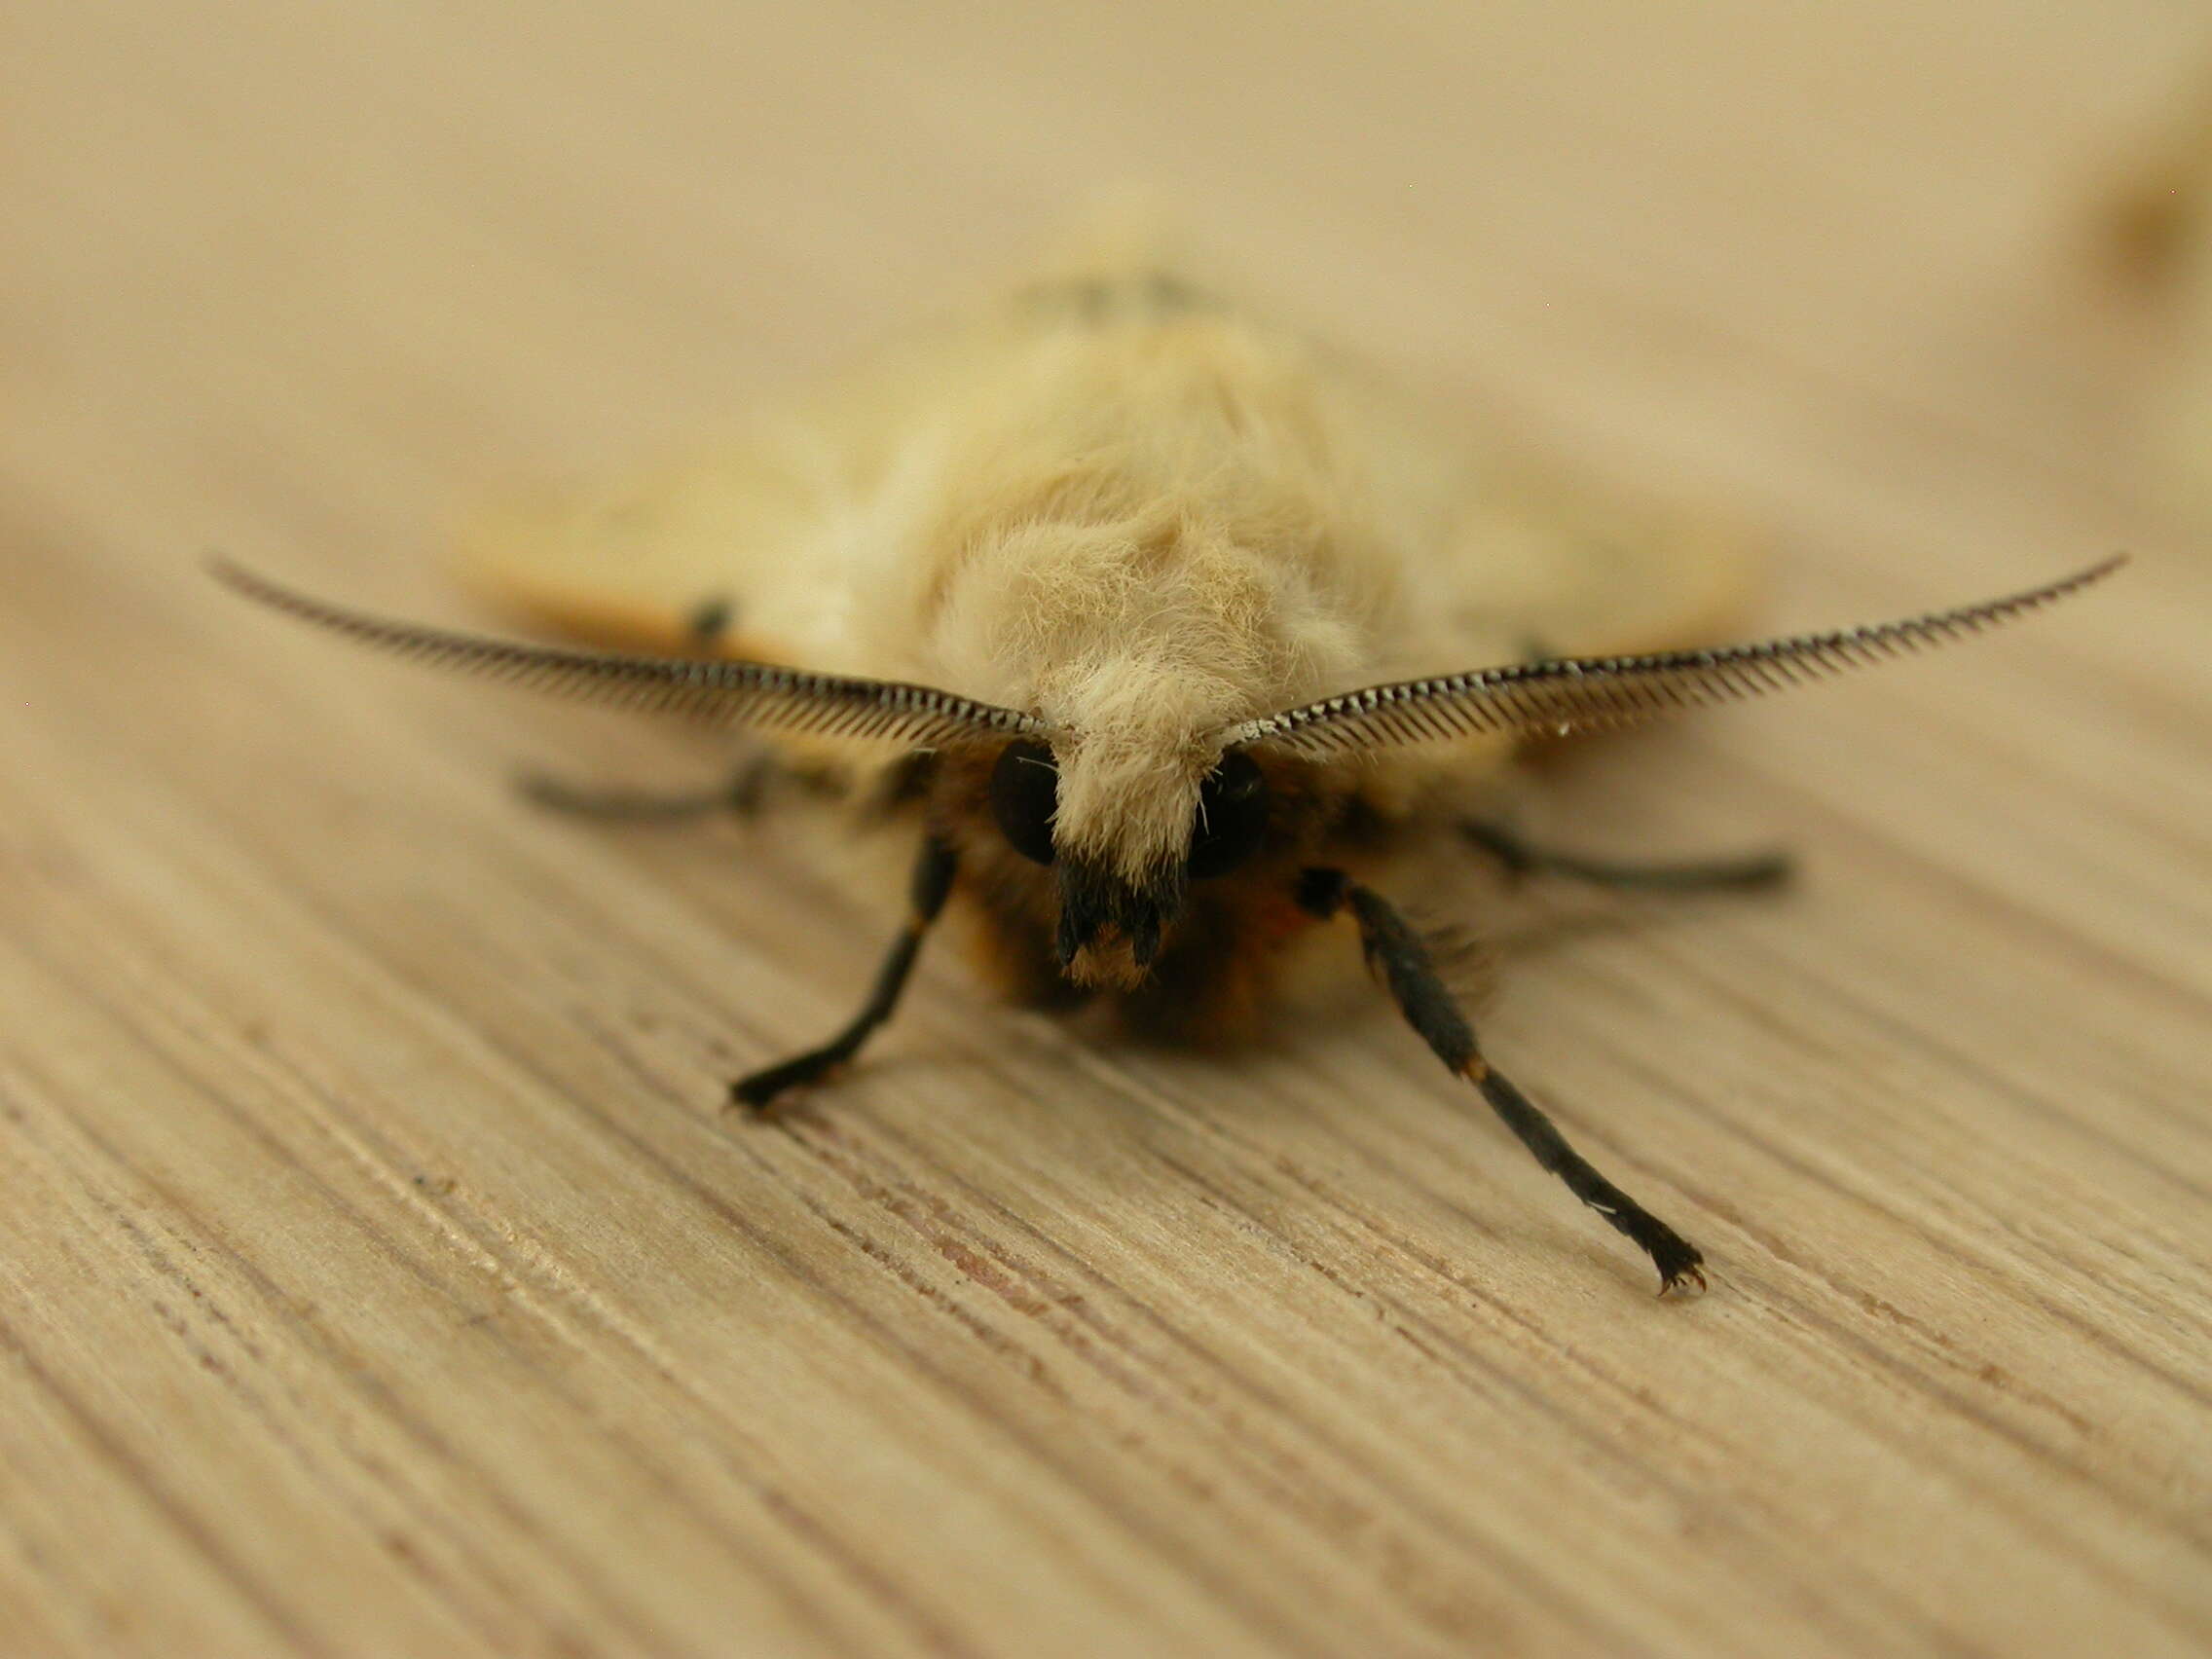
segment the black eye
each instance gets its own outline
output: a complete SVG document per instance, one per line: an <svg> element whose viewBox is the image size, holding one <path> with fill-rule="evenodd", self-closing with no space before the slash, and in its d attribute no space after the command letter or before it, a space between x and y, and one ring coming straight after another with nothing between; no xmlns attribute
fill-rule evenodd
<svg viewBox="0 0 2212 1659"><path fill-rule="evenodd" d="M1188 861L1188 874L1195 880L1223 874L1244 862L1261 845L1269 816L1268 786L1259 766L1246 752L1229 751L1201 784L1199 805Z"/></svg>
<svg viewBox="0 0 2212 1659"><path fill-rule="evenodd" d="M1024 857L1041 865L1051 865L1056 856L1051 827L1056 809L1058 774L1051 750L1033 742L1015 741L1004 750L995 767L990 784L990 801L995 820L1011 845Z"/></svg>

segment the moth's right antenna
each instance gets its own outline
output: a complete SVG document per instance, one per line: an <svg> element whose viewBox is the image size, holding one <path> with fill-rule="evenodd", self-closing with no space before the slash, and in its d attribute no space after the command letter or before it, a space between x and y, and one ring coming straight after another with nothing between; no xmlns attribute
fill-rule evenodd
<svg viewBox="0 0 2212 1659"><path fill-rule="evenodd" d="M209 561L210 573L230 588L261 604L370 646L428 664L623 709L678 716L719 726L746 725L896 743L910 749L933 749L996 737L1044 736L1048 728L1037 717L919 684L813 673L756 662L659 656L543 646L430 628L349 609L295 592L219 556Z"/></svg>

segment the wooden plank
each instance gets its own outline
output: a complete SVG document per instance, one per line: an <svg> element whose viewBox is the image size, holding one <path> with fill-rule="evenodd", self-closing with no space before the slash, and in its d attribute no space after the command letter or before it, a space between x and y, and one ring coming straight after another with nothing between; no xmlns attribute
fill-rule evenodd
<svg viewBox="0 0 2212 1659"><path fill-rule="evenodd" d="M2136 486L2130 422L2158 342L2086 258L2096 190L2212 43L2170 7L1655 6L1066 8L653 7L621 18L459 5L327 18L250 0L216 14L96 3L14 18L0 79L16 143L0 223L0 1651L11 1653L2192 1653L2212 1641L2212 563ZM682 740L361 664L242 613L197 571L206 545L423 615L466 616L436 562L453 516L509 486L688 441L991 272L1095 187L1153 179L1206 244L1335 335L1615 476L1734 500L1779 527L1778 621L1845 621L2004 590L2125 544L2142 555L2120 583L2019 634L1828 691L1571 756L1530 800L1562 839L1619 853L1785 841L1807 850L1808 881L1785 899L1641 910L1519 953L1485 1030L1581 1139L1709 1248L1714 1294L1675 1308L1374 1009L1234 1061L1114 1049L982 1002L948 952L849 1084L772 1129L719 1122L722 1081L842 1016L886 927L866 900L770 831L591 832L524 813L502 783L525 760L643 780L697 778L714 760Z"/></svg>

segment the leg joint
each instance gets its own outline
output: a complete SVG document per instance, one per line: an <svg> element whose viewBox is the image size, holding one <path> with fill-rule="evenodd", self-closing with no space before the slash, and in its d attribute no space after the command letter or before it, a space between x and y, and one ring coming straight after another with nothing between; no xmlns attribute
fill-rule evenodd
<svg viewBox="0 0 2212 1659"><path fill-rule="evenodd" d="M1313 867L1303 871L1297 883L1296 900L1302 909L1322 920L1332 919L1344 906L1352 890L1351 880L1344 870L1324 867Z"/></svg>

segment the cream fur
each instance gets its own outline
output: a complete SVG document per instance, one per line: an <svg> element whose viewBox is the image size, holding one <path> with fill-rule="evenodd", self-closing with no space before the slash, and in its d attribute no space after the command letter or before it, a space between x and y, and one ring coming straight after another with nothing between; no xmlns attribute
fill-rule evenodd
<svg viewBox="0 0 2212 1659"><path fill-rule="evenodd" d="M932 654L949 682L1042 716L1061 734L1060 843L1135 876L1179 858L1189 838L1199 780L1219 756L1206 735L1234 720L1313 697L1359 675L1403 608L1393 562L1375 557L1376 530L1358 520L1309 383L1270 356L1239 324L1211 318L1044 339L987 385L944 447L941 495L922 522L918 619Z"/></svg>
<svg viewBox="0 0 2212 1659"><path fill-rule="evenodd" d="M657 613L671 639L701 597L730 595L740 610L730 649L821 670L912 680L1043 715L1059 732L1062 844L1138 879L1187 846L1199 780L1215 759L1205 735L1229 723L1385 679L1487 666L1528 650L1608 651L1695 643L1725 627L1749 587L1750 544L1705 525L1615 509L1572 485L1555 487L1498 447L1438 442L1439 421L1333 356L1177 277L1150 239L1111 234L1079 246L973 317L897 350L795 418L766 424L726 451L565 511L493 525L472 543L469 562L489 586L585 630L634 633ZM1502 752L1497 744L1392 757L1413 797L1430 778ZM855 767L878 763L880 751L830 748Z"/></svg>

